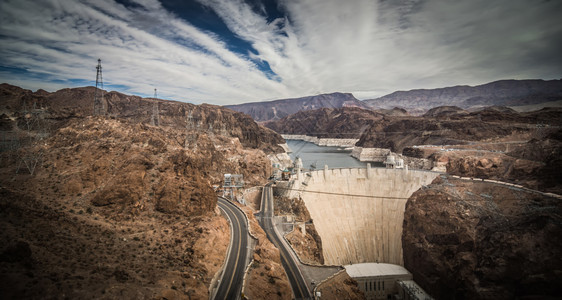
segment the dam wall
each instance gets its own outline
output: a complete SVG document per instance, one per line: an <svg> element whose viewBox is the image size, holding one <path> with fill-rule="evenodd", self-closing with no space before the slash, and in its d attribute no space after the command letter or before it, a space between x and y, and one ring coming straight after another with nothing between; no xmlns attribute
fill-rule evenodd
<svg viewBox="0 0 562 300"><path fill-rule="evenodd" d="M411 194L422 186L431 183L438 173L417 170L372 168L365 169L326 169L300 175L291 188L291 196L296 197L300 196L304 201L318 232L322 239L323 253L326 265L345 265L355 263L376 262L403 265L403 258L401 238L405 206L407 200Z"/></svg>
<svg viewBox="0 0 562 300"><path fill-rule="evenodd" d="M312 136L302 135L298 135L282 134L282 137L287 140L300 140L313 143L319 146L323 146L346 147L353 147L359 139L352 139L330 138L320 138Z"/></svg>

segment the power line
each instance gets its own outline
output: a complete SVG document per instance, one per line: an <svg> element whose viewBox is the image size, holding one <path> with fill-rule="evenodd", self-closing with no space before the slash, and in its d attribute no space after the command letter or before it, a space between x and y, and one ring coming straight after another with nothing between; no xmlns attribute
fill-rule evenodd
<svg viewBox="0 0 562 300"><path fill-rule="evenodd" d="M398 197L388 196L366 195L352 194L331 192L321 191L299 190L295 189L276 186L275 189L279 189L289 191L294 191L299 192L319 194L339 196L353 197L364 198L384 199L395 200L407 200L412 197ZM489 201L492 199L464 199L460 200L452 200L455 201L475 201L473 202L480 201ZM555 198L555 197L547 195L539 191L529 190L529 193L534 193L546 197ZM520 198L502 198L496 200L503 200L512 201L523 200ZM422 186L422 188L430 188L426 186Z"/></svg>
<svg viewBox="0 0 562 300"><path fill-rule="evenodd" d="M276 186L275 189L279 189L289 191L293 191L309 193L322 194L328 195L345 196L351 197L368 198L387 199L402 200L406 200L410 198L400 197L383 196L367 195L350 194L330 192L320 191L300 190L289 188L280 187Z"/></svg>

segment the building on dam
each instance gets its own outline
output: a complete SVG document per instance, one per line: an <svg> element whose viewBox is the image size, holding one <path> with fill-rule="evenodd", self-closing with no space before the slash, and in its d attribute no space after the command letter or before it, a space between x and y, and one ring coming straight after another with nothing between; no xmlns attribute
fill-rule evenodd
<svg viewBox="0 0 562 300"><path fill-rule="evenodd" d="M398 265L382 263L363 263L361 264L346 265L345 268L350 277L357 281L359 289L365 293L366 299L382 299L402 299L407 300L422 299L433 299L412 280L412 274L403 267Z"/></svg>

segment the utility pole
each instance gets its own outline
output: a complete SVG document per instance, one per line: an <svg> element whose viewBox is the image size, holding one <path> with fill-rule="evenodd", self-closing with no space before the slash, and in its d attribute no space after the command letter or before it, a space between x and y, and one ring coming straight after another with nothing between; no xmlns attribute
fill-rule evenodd
<svg viewBox="0 0 562 300"><path fill-rule="evenodd" d="M157 90L155 87L154 92L154 101L152 113L151 124L154 126L159 126L159 114L157 98Z"/></svg>
<svg viewBox="0 0 562 300"><path fill-rule="evenodd" d="M96 87L94 97L94 101L93 114L96 115L105 115L105 111L103 101L104 92L103 89L103 83L102 72L101 59L98 59L98 64L96 68L97 69L96 80Z"/></svg>

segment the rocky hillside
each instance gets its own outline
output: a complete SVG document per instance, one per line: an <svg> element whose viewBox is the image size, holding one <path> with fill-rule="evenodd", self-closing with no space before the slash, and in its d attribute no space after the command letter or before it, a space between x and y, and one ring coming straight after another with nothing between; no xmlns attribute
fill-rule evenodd
<svg viewBox="0 0 562 300"><path fill-rule="evenodd" d="M298 255L300 260L309 264L323 265L324 261L321 238L316 231L314 223L306 226L306 233L302 232L300 227L296 226L293 231L285 236L288 242ZM299 222L312 222L312 219L308 210L303 200L299 198L290 199L285 197L275 197L274 199L275 215L279 216L284 215L290 215L294 216L294 221Z"/></svg>
<svg viewBox="0 0 562 300"><path fill-rule="evenodd" d="M553 193L562 194L562 175L559 170L562 166L562 131L548 131L540 140L535 138L523 143L513 145L509 151L502 152L490 151L483 152L465 151L454 151L436 154L436 160L447 161L446 169L448 173L463 176L497 180L518 183L530 188Z"/></svg>
<svg viewBox="0 0 562 300"><path fill-rule="evenodd" d="M132 122L150 124L154 105L158 104L159 122L161 126L185 129L189 125L201 131L238 138L244 147L262 149L269 153L284 151L277 145L285 142L279 135L257 124L247 115L217 106L209 105L195 105L187 103L140 97L114 92L105 92L103 104L109 117L128 120ZM41 90L34 92L6 84L0 84L0 113L9 114L11 118L21 118L26 111L31 111L33 107L45 109L46 115L51 130L65 125L68 120L92 115L93 109L94 87L63 89L53 93L49 93ZM188 117L191 112L192 121L188 123Z"/></svg>
<svg viewBox="0 0 562 300"><path fill-rule="evenodd" d="M455 179L442 175L430 185L417 191L411 196L406 205L402 243L405 267L413 273L415 282L437 299L557 299L562 291L559 280L562 269L562 202L558 199L548 197L537 193L490 183Z"/></svg>
<svg viewBox="0 0 562 300"><path fill-rule="evenodd" d="M562 125L562 109L555 108L526 113L518 113L512 110L499 107L489 107L472 113L448 107L446 108L435 108L431 110L424 116L396 117L392 118L388 117L376 123L362 135L357 145L362 147L389 148L394 152L401 153L404 148L416 145L449 145L468 144L478 141L486 141L511 135L512 133L535 132L550 128L555 128Z"/></svg>
<svg viewBox="0 0 562 300"><path fill-rule="evenodd" d="M312 110L324 108L358 107L368 109L367 105L355 98L352 94L346 93L333 93L297 98L274 100L276 101L248 103L236 105L230 105L225 107L250 115L256 121L261 122L281 119L285 117L296 113L300 111Z"/></svg>
<svg viewBox="0 0 562 300"><path fill-rule="evenodd" d="M475 107L490 106L496 105L501 106L516 106L529 105L562 100L562 80L501 80L477 86L458 86L433 89L421 89L406 91L398 91L379 98L363 101L372 108L381 108L388 109L398 106L404 108L408 111L422 113L434 107L440 106L451 105L466 109Z"/></svg>
<svg viewBox="0 0 562 300"><path fill-rule="evenodd" d="M271 166L265 153L278 151L277 142L282 142L280 136L268 129L258 126L249 116L219 107L148 99L111 92L106 94L107 117L90 117L94 88L67 89L52 93L41 91L33 92L7 85L0 85L0 225L2 229L0 236L0 297L4 299L29 298L100 298L207 299L212 278L221 266L229 243L229 226L216 207L216 193L212 187L221 184L223 173L241 173L249 186L262 184L269 175ZM154 102L159 103L159 126L151 125L150 114ZM185 123L191 111L194 122Z"/></svg>
<svg viewBox="0 0 562 300"><path fill-rule="evenodd" d="M463 176L509 181L544 191L562 193L562 177L557 171L562 165L560 154L562 147L560 128L562 124L562 108L546 108L535 112L519 113L504 107L489 107L479 111L470 113L457 107L439 107L429 110L424 116L387 118L375 124L364 133L356 145L369 148L386 148L409 157L429 159L435 164L442 164L448 173Z"/></svg>
<svg viewBox="0 0 562 300"><path fill-rule="evenodd" d="M354 107L345 107L341 108L325 108L307 111L302 111L286 117L280 120L268 122L263 125L279 133L286 134L302 134L324 138L359 138L363 132L382 119L385 115L372 111Z"/></svg>

